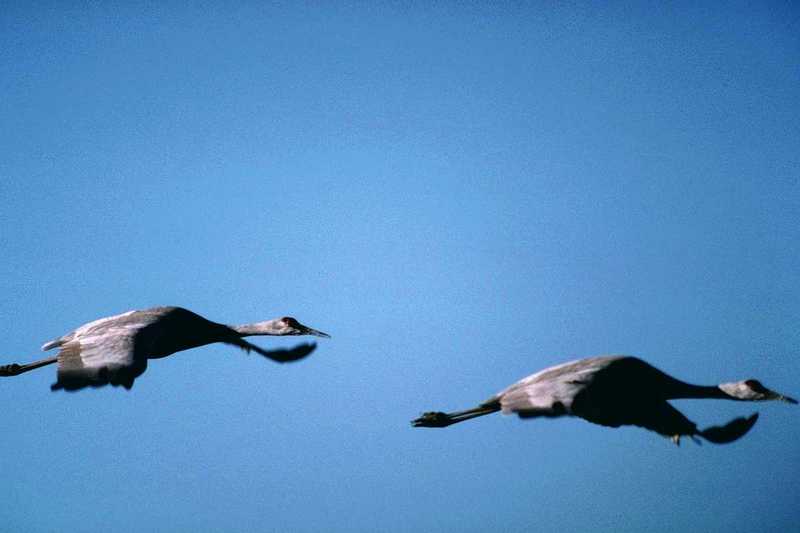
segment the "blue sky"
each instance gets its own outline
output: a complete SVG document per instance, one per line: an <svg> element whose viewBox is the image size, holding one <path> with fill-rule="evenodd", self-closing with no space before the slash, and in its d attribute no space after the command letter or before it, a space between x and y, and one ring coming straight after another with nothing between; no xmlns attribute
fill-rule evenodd
<svg viewBox="0 0 800 533"><path fill-rule="evenodd" d="M51 394L52 367L0 382L4 413L0 455L0 520L9 531L531 531L786 531L800 524L796 495L800 490L800 410L789 405L683 401L676 404L702 427L759 410L761 418L748 436L730 446L675 446L639 428L607 429L578 420L526 421L494 415L440 431L412 429L407 422L424 410L468 408L527 374L568 359L606 353L632 353L685 380L709 384L752 377L785 394L800 396L800 222L800 12L790 3L580 5L575 3L438 5L284 3L267 6L247 2L224 5L6 5L0 14L0 280L4 362L32 361L42 343L94 318L155 305L180 305L227 324L291 315L334 336L303 362L280 366L217 344L153 362L131 391L113 389ZM261 346L284 346L293 342L258 338Z"/></svg>

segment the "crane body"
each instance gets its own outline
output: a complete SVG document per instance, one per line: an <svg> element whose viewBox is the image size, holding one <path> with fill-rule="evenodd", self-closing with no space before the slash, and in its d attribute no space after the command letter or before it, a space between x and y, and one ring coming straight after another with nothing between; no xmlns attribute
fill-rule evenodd
<svg viewBox="0 0 800 533"><path fill-rule="evenodd" d="M130 389L135 379L146 370L148 359L162 358L177 352L217 342L234 345L248 352L253 351L276 362L286 362L298 360L310 354L315 348L315 344L301 344L289 350L265 350L246 341L243 337L254 335L310 335L325 337L329 335L303 325L290 316L241 326L229 326L211 321L189 310L178 307L156 307L143 310L136 310L92 321L61 337L44 344L42 350L59 349L59 355L23 365L13 364L0 367L0 376L12 376L58 362L58 380L50 387L54 389L77 390L88 386L97 387L109 384Z"/></svg>
<svg viewBox="0 0 800 533"><path fill-rule="evenodd" d="M635 425L671 438L674 442L679 443L681 436L700 437L715 443L732 442L745 434L757 420L757 414L744 418L738 418L721 427L712 427L701 430L667 401L682 398L712 398L747 401L779 400L797 404L796 400L768 390L755 379L712 386L693 385L674 378L640 359L632 356L601 356L568 362L545 369L525 378L503 390L472 409L453 413L427 412L412 422L415 427L444 427L470 419L500 411L506 414L516 414L521 418L576 416L593 423L609 427Z"/></svg>

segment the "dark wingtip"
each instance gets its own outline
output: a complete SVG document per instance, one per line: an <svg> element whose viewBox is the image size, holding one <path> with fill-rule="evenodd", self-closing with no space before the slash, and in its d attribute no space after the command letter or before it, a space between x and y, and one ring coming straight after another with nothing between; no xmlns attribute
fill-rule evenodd
<svg viewBox="0 0 800 533"><path fill-rule="evenodd" d="M298 361L306 357L312 353L317 347L316 343L303 343L292 348L286 351L284 358L284 362L293 362Z"/></svg>
<svg viewBox="0 0 800 533"><path fill-rule="evenodd" d="M703 438L710 442L717 444L723 444L735 441L747 434L756 422L758 418L758 413L755 413L748 417L741 417L735 419L723 426L714 426L707 428L699 433Z"/></svg>
<svg viewBox="0 0 800 533"><path fill-rule="evenodd" d="M284 363L289 363L301 360L313 352L317 347L316 343L304 343L297 345L290 349L275 350L269 351L261 351L259 352L277 362Z"/></svg>

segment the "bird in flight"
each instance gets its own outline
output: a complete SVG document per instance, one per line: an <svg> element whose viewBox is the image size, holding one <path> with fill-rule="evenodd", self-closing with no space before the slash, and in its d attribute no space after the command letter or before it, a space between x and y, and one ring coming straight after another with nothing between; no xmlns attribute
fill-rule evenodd
<svg viewBox="0 0 800 533"><path fill-rule="evenodd" d="M736 419L723 426L715 426L701 430L667 401L671 399L694 398L712 398L745 401L777 400L797 404L796 400L765 388L759 381L752 379L712 386L702 386L686 383L670 376L638 358L629 356L600 356L569 362L545 369L519 381L472 409L452 413L427 412L411 422L414 427L444 427L499 411L508 414L516 413L520 418L575 416L596 424L611 427L627 425L639 426L670 438L678 446L683 435L699 443L698 437L717 444L732 442L745 435L756 422L758 414Z"/></svg>
<svg viewBox="0 0 800 533"><path fill-rule="evenodd" d="M13 376L58 362L57 381L50 386L52 390L77 390L88 386L97 387L109 384L130 389L136 378L146 370L148 359L162 358L177 352L213 343L220 342L238 347L248 352L252 351L279 363L296 361L310 354L315 348L316 344L300 344L290 349L265 350L246 341L243 337L259 335L280 336L309 335L326 338L330 335L301 324L293 317L283 317L256 323L233 326L212 322L193 312L179 307L157 307L143 310L135 310L90 322L63 336L42 345L42 351L59 348L58 355L26 364L13 364L0 366L0 376Z"/></svg>

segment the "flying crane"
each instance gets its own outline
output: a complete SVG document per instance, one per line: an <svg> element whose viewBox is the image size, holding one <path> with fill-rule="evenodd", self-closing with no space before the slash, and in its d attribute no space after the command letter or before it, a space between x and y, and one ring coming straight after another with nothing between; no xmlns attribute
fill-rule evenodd
<svg viewBox="0 0 800 533"><path fill-rule="evenodd" d="M136 310L90 322L63 336L43 345L42 351L59 348L58 355L26 364L13 364L0 366L0 376L14 376L58 362L57 381L51 386L52 390L77 390L88 386L97 387L109 384L130 389L135 379L146 370L148 359L162 358L177 352L213 343L220 342L238 347L248 352L252 351L279 363L299 360L310 354L317 346L312 343L300 344L290 349L265 350L244 340L243 337L260 335L281 336L310 335L326 338L330 335L301 324L293 317L283 317L256 323L232 326L213 322L191 311L178 307L157 307L143 310Z"/></svg>
<svg viewBox="0 0 800 533"><path fill-rule="evenodd" d="M428 412L411 422L414 427L445 427L474 418L501 411L505 414L516 414L522 418L576 416L596 424L611 427L634 425L656 432L679 444L681 436L687 436L699 443L698 437L717 444L732 442L746 434L757 420L757 413L745 418L738 418L723 426L698 430L697 426L671 405L667 400L686 398L713 398L744 401L779 400L797 405L796 400L765 388L759 381L752 379L712 386L693 385L674 378L638 358L629 356L600 356L569 362L548 368L525 378L505 389L472 409L456 412Z"/></svg>

